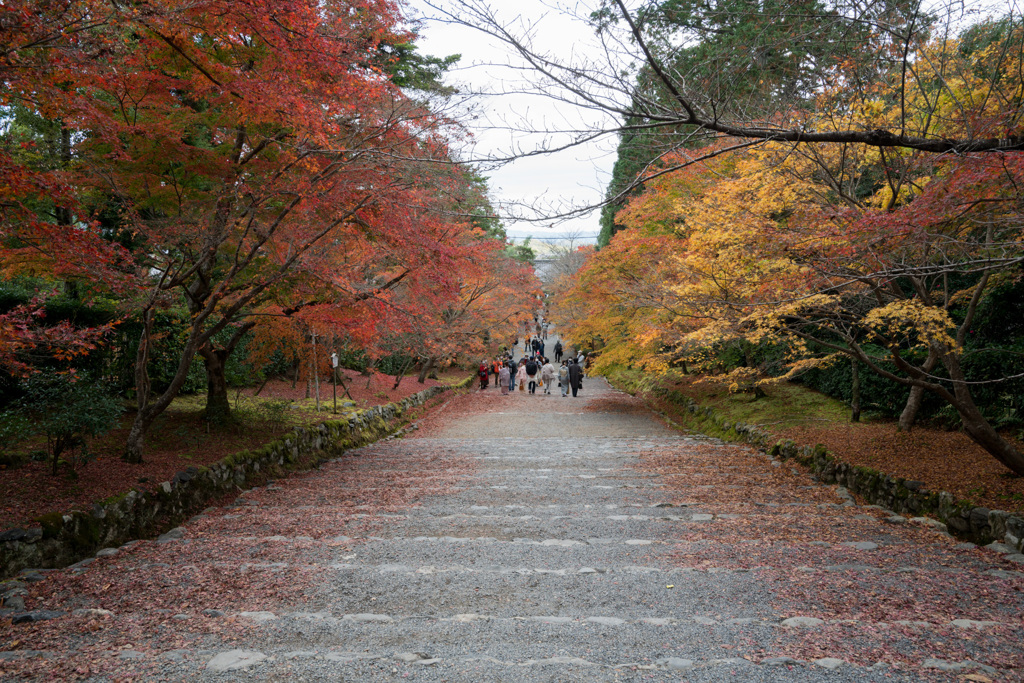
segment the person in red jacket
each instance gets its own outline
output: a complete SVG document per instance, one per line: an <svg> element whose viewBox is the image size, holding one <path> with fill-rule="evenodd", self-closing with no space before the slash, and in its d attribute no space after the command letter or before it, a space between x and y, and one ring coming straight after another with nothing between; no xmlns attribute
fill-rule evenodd
<svg viewBox="0 0 1024 683"><path fill-rule="evenodd" d="M489 368L486 359L481 362L478 371L478 376L480 380L480 389L482 390L487 388L489 383Z"/></svg>

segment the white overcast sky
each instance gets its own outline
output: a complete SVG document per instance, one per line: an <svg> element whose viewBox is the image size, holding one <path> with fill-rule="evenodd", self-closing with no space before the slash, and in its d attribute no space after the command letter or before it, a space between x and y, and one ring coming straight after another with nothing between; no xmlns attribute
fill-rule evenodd
<svg viewBox="0 0 1024 683"><path fill-rule="evenodd" d="M598 122L598 115L541 97L518 94L496 94L521 88L523 75L502 66L514 58L503 43L475 29L429 20L434 11L422 0L407 0L410 17L425 18L418 43L421 54L436 56L462 54L461 62L449 73L448 82L465 90L493 92L491 96L475 98L478 116L469 125L475 136L475 146L463 152L465 157L505 156L513 149L532 149L541 142L541 137L507 129L526 119L533 129L573 128ZM616 137L612 136L599 143L577 147L555 154L520 159L484 173L488 178L491 196L503 214L514 210L511 205L562 207L595 204L603 199L615 158ZM572 21L540 0L493 0L511 20L520 17L533 25L532 31L534 47L562 56L588 54L588 50L596 50L591 30L581 23ZM593 211L588 215L555 223L504 220L508 235L518 240L528 236L538 239L558 238L572 232L593 243L599 230L599 211ZM579 4L576 11L587 12L586 6Z"/></svg>

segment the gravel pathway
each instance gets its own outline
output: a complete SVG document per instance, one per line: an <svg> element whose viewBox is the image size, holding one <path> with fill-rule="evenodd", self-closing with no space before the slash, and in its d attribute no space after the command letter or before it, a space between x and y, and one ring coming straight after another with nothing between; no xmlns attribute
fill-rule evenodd
<svg viewBox="0 0 1024 683"><path fill-rule="evenodd" d="M54 618L0 627L0 675L10 679L348 681L776 681L1019 680L1023 576L996 556L871 506L858 506L840 489L818 485L805 475L748 448L670 429L633 399L589 377L579 398L477 391L451 400L408 435L369 446L313 472L247 492L229 506L210 509L159 541L130 544L68 571L27 575L3 590L28 602L28 612Z"/></svg>

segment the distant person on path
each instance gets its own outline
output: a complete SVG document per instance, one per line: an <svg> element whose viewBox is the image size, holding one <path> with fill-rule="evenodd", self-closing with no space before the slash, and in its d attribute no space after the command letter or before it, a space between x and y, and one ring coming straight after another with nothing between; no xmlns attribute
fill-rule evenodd
<svg viewBox="0 0 1024 683"><path fill-rule="evenodd" d="M486 359L481 361L481 363L478 369L478 376L480 380L480 390L487 389L489 382L489 368Z"/></svg>
<svg viewBox="0 0 1024 683"><path fill-rule="evenodd" d="M549 359L544 358L544 363L541 369L541 375L544 385L544 394L550 394L550 390L557 372Z"/></svg>
<svg viewBox="0 0 1024 683"><path fill-rule="evenodd" d="M555 363L560 363L562 359L563 353L563 347L560 340L556 342L554 349L555 359Z"/></svg>
<svg viewBox="0 0 1024 683"><path fill-rule="evenodd" d="M515 390L516 374L517 367L513 358L510 357L506 364L509 373L507 381L509 391L511 392Z"/></svg>
<svg viewBox="0 0 1024 683"><path fill-rule="evenodd" d="M581 366L577 363L571 360L568 367L569 382L572 392L572 396L576 397L581 386L583 373Z"/></svg>
<svg viewBox="0 0 1024 683"><path fill-rule="evenodd" d="M539 354L543 357L545 354L545 344L541 339L539 342L539 346L538 350Z"/></svg>
<svg viewBox="0 0 1024 683"><path fill-rule="evenodd" d="M525 365L525 371L528 378L529 386L529 393L535 394L536 390L536 381L539 368L538 363L532 357Z"/></svg>
<svg viewBox="0 0 1024 683"><path fill-rule="evenodd" d="M510 371L507 365L502 364L498 373L498 382L502 395L508 395L510 387Z"/></svg>
<svg viewBox="0 0 1024 683"><path fill-rule="evenodd" d="M531 347L534 354L539 353L541 348L541 343L538 338L534 337L531 342Z"/></svg>
<svg viewBox="0 0 1024 683"><path fill-rule="evenodd" d="M559 382L562 397L566 397L569 389L569 380L568 361L562 361L562 362L558 370Z"/></svg>

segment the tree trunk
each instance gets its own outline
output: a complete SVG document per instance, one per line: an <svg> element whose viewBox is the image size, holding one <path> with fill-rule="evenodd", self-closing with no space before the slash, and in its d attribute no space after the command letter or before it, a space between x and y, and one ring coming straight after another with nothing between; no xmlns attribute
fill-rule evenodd
<svg viewBox="0 0 1024 683"><path fill-rule="evenodd" d="M128 463L139 464L143 463L144 437L151 421L149 400L150 386L150 378L148 374L148 362L153 321L153 312L151 307L145 309L142 314L143 325L136 357L134 372L137 412L128 436L125 453L121 457Z"/></svg>
<svg viewBox="0 0 1024 683"><path fill-rule="evenodd" d="M423 363L419 374L417 380L419 384L424 384L427 377L434 364L434 360L432 357L428 357Z"/></svg>
<svg viewBox="0 0 1024 683"><path fill-rule="evenodd" d="M70 166L72 158L71 139L71 130L62 125L60 131L60 156L62 168L66 169ZM56 218L58 224L68 226L72 225L73 217L71 210L66 207L56 207Z"/></svg>
<svg viewBox="0 0 1024 683"><path fill-rule="evenodd" d="M215 348L212 343L207 343L198 352L203 359L207 377L207 401L204 415L207 421L219 424L229 421L231 415L230 404L228 398L228 390L225 372L227 358L230 352L227 348Z"/></svg>
<svg viewBox="0 0 1024 683"><path fill-rule="evenodd" d="M197 352L203 357L207 376L207 403L205 414L207 421L217 423L227 422L231 417L230 404L228 400L228 388L226 378L226 368L228 359L244 337L256 324L251 322L246 322L238 327L227 343L222 346L216 346L213 340L208 340Z"/></svg>
<svg viewBox="0 0 1024 683"><path fill-rule="evenodd" d="M143 413L139 413L134 420L127 439L125 452L122 459L130 463L139 464L143 463L144 445L144 439L145 435L153 421L154 415L150 415L151 411L148 410Z"/></svg>
<svg viewBox="0 0 1024 683"><path fill-rule="evenodd" d="M954 383L954 406L960 415L964 429L971 439L1016 474L1024 476L1024 455L1001 436L982 414L973 400L969 386L966 381L956 353L947 353L942 356L942 361Z"/></svg>
<svg viewBox="0 0 1024 683"><path fill-rule="evenodd" d="M916 416L920 408L923 401L924 391L923 387L912 386L904 409L901 413L898 423L898 430L902 432L910 432L916 420Z"/></svg>
<svg viewBox="0 0 1024 683"><path fill-rule="evenodd" d="M858 361L853 357L851 360L852 384L851 409L851 422L859 423L861 411L861 391Z"/></svg>
<svg viewBox="0 0 1024 683"><path fill-rule="evenodd" d="M900 416L898 424L898 430L904 432L910 432L912 429L919 411L922 404L925 391L923 387L913 386L911 389L906 405ZM939 356L935 349L930 348L928 357L922 367L925 372L931 372L936 366Z"/></svg>
<svg viewBox="0 0 1024 683"><path fill-rule="evenodd" d="M413 363L414 359L413 357L410 357L408 361L404 363L395 377L395 381L392 390L396 390L399 386L405 374Z"/></svg>
<svg viewBox="0 0 1024 683"><path fill-rule="evenodd" d="M965 431L972 440L1012 471L1019 475L1024 476L1024 455L1000 435L991 425L972 401L965 403L958 401L957 409Z"/></svg>

